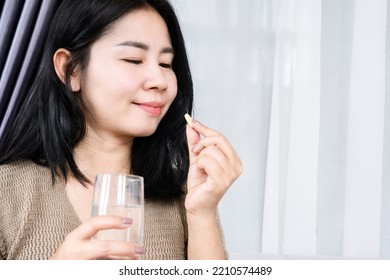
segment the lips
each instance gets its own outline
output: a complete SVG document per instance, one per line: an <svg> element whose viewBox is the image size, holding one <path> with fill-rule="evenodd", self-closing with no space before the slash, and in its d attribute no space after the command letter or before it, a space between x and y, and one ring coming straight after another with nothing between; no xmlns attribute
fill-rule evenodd
<svg viewBox="0 0 390 280"><path fill-rule="evenodd" d="M136 102L132 103L137 106L137 107L153 116L158 116L161 114L163 106L163 104L159 102L150 102L134 103Z"/></svg>

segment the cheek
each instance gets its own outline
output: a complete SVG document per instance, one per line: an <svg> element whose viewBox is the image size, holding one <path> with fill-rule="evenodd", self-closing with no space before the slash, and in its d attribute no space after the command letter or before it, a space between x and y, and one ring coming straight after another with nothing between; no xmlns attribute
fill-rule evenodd
<svg viewBox="0 0 390 280"><path fill-rule="evenodd" d="M133 92L137 85L134 82L134 77L130 78L130 74L123 70L120 65L111 65L107 63L103 65L105 66L97 65L94 67L90 67L90 71L88 73L87 79L85 82L85 89L90 97L96 99L103 99L102 101L103 103L105 99L106 104L122 98L129 97L129 93Z"/></svg>
<svg viewBox="0 0 390 280"><path fill-rule="evenodd" d="M172 103L175 98L176 98L178 89L177 83L177 79L175 74L173 74L171 78L170 76L169 87L169 95L171 102Z"/></svg>
<svg viewBox="0 0 390 280"><path fill-rule="evenodd" d="M98 121L99 118L108 119L110 114L112 115L113 111L120 111L124 110L127 103L125 99L126 95L125 87L119 76L114 77L112 73L105 75L101 73L90 72L88 77L81 92L85 107L87 116L91 119Z"/></svg>

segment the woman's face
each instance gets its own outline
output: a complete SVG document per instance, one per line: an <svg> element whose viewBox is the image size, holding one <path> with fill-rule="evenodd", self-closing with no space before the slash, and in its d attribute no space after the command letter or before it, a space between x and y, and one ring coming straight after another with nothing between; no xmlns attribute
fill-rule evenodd
<svg viewBox="0 0 390 280"><path fill-rule="evenodd" d="M157 12L151 9L140 9L125 15L115 23L108 34L100 38L92 45L88 64L81 82L81 93L85 108L85 112L88 130L93 130L99 137L121 139L127 141L135 137L149 136L154 133L160 121L166 113L177 94L177 82L175 74L172 69L173 53L169 32L163 19Z"/></svg>

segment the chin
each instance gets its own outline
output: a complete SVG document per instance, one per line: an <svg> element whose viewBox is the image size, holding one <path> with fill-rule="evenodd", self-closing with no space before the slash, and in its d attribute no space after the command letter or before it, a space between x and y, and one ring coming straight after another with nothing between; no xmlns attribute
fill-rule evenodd
<svg viewBox="0 0 390 280"><path fill-rule="evenodd" d="M152 129L154 130L141 130L136 133L133 134L137 136L135 137L148 137L155 133L156 129Z"/></svg>

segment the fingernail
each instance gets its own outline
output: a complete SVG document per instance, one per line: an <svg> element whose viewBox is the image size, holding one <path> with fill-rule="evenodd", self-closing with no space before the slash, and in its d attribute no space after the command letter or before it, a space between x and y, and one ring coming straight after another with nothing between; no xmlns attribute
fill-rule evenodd
<svg viewBox="0 0 390 280"><path fill-rule="evenodd" d="M198 121L194 119L192 119L192 125L196 125L201 126L203 125Z"/></svg>
<svg viewBox="0 0 390 280"><path fill-rule="evenodd" d="M144 248L140 246L135 246L135 253L138 254L144 254Z"/></svg>
<svg viewBox="0 0 390 280"><path fill-rule="evenodd" d="M121 220L123 224L130 225L134 222L133 221L131 218L125 217L121 217Z"/></svg>

